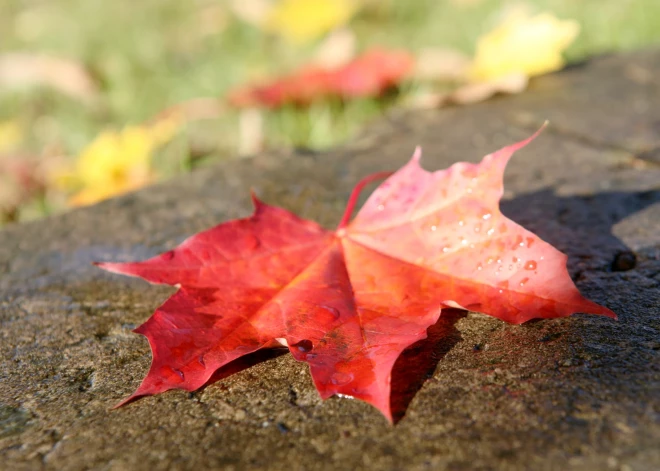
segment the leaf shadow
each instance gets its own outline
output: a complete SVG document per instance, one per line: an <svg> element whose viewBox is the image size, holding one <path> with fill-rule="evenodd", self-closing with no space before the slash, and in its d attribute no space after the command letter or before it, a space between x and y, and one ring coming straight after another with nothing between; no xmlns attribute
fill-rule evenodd
<svg viewBox="0 0 660 471"><path fill-rule="evenodd" d="M467 311L451 308L443 309L438 321L427 329L427 337L413 344L403 351L393 366L391 386L390 406L394 424L398 423L403 417L411 401L427 380L431 378L439 362L462 338L459 331L455 328L455 324L461 319L467 315Z"/></svg>
<svg viewBox="0 0 660 471"><path fill-rule="evenodd" d="M259 363L274 359L289 353L288 348L263 348L238 358L217 369L206 382L198 389L201 391L213 384L232 375L254 366Z"/></svg>
<svg viewBox="0 0 660 471"><path fill-rule="evenodd" d="M645 251L659 245L657 240L649 240L636 247L629 247L612 232L615 225L630 216L660 202L660 190L652 190L633 192L615 191L583 195L559 196L551 189L543 189L538 191L521 195L502 202L501 209L504 214L569 256L568 267L574 278L579 278L582 271L626 271L635 268L635 260L640 255L644 255ZM620 263L622 254L631 256L632 260L624 257L624 263Z"/></svg>

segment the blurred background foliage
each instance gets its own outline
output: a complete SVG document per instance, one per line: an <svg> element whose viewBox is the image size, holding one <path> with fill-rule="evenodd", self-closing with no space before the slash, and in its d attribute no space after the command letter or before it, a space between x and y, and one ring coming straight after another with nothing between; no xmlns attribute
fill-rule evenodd
<svg viewBox="0 0 660 471"><path fill-rule="evenodd" d="M487 54L498 56L498 48L514 45L557 43L555 54L573 63L600 53L646 47L660 42L660 0L529 0L523 3L485 0L0 0L0 224L31 219L76 205L87 204L179 174L206 163L248 155L267 147L299 147L323 149L349 139L368 121L384 113L390 105L439 106L446 97L438 98L437 92L472 79L461 57L474 58L480 40L488 36ZM414 73L398 87L398 92L345 99L341 97L313 100L308 103L238 109L226 103L230 91L291 73L310 63L333 68L374 47L410 52L419 66L446 61L440 78L453 85L433 85L436 95L424 100L430 86ZM534 14L546 12L564 23L545 22L527 27L527 32L510 34L507 40L490 36L514 11ZM536 46L519 53L535 56ZM524 34L542 34L530 43Z"/></svg>

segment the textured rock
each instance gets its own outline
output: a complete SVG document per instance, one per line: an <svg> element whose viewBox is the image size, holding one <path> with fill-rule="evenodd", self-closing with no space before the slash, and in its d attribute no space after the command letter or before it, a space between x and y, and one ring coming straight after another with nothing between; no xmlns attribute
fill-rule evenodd
<svg viewBox="0 0 660 471"><path fill-rule="evenodd" d="M0 460L9 469L385 469L577 469L647 470L660 469L660 168L656 159L660 152L660 50L606 57L536 81L528 93L464 108L398 114L376 125L348 146L329 153L270 154L226 164L111 201L38 222L5 228L0 234ZM148 342L132 332L173 290L99 271L89 264L94 260L133 260L167 250L191 234L216 223L251 213L248 190L251 186L265 201L286 207L329 226L337 223L353 183L369 172L397 167L408 159L416 143L424 145L426 168L443 168L458 160L475 161L501 146L527 136L547 117L552 123L540 138L514 157L506 174L505 213L570 255L569 268L583 294L619 313L620 321L584 315L514 326L477 314L449 310L431 330L430 342L415 346L395 368L396 401L411 400L405 417L392 428L375 409L361 402L335 398L321 402L304 365L283 354L254 359L254 366L192 394L178 391L143 399L116 411L109 408L135 389L150 364ZM414 365L428 374L425 382L409 385L400 379Z"/></svg>

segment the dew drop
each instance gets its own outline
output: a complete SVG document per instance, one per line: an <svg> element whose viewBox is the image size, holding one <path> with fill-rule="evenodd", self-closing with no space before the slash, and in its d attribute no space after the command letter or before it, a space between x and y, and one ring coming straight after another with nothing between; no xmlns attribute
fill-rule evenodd
<svg viewBox="0 0 660 471"><path fill-rule="evenodd" d="M466 238L464 237L462 237L461 240L461 244L466 245L467 245L468 242Z"/></svg>
<svg viewBox="0 0 660 471"><path fill-rule="evenodd" d="M378 212L379 211L383 211L385 207L384 206L383 204L379 204L377 207Z"/></svg>
<svg viewBox="0 0 660 471"><path fill-rule="evenodd" d="M350 383L353 379L354 377L352 373L349 373L337 372L332 375L331 380L332 384L340 386Z"/></svg>
<svg viewBox="0 0 660 471"><path fill-rule="evenodd" d="M487 260L487 264L492 264L494 260L491 258L490 258Z"/></svg>
<svg viewBox="0 0 660 471"><path fill-rule="evenodd" d="M486 214L482 215L482 219L487 220L491 218L492 217L491 213L484 213Z"/></svg>
<svg viewBox="0 0 660 471"><path fill-rule="evenodd" d="M173 250L169 250L171 251L166 252L161 255L162 259L167 261L171 260L175 257L175 253Z"/></svg>
<svg viewBox="0 0 660 471"><path fill-rule="evenodd" d="M292 348L294 348L303 353L307 353L313 349L313 342L307 339L304 339L292 345Z"/></svg>
<svg viewBox="0 0 660 471"><path fill-rule="evenodd" d="M502 260L501 259L497 259L497 263L500 264L502 263Z"/></svg>
<svg viewBox="0 0 660 471"><path fill-rule="evenodd" d="M251 235L245 239L244 243L247 250L251 250L251 251L255 250L260 247L261 243L259 239L255 236Z"/></svg>
<svg viewBox="0 0 660 471"><path fill-rule="evenodd" d="M537 267L537 262L532 260L525 262L524 270L535 270Z"/></svg>
<svg viewBox="0 0 660 471"><path fill-rule="evenodd" d="M502 294L503 292L503 291L501 288L499 291L499 294Z"/></svg>
<svg viewBox="0 0 660 471"><path fill-rule="evenodd" d="M172 368L172 371L178 375L180 377L181 381L183 381L185 380L185 376L183 372L184 371L182 371L178 369Z"/></svg>
<svg viewBox="0 0 660 471"><path fill-rule="evenodd" d="M462 220L461 219L458 223L458 225L462 227L463 226L465 225L465 222Z"/></svg>
<svg viewBox="0 0 660 471"><path fill-rule="evenodd" d="M442 252L445 253L449 252L450 248L450 246L445 246L442 248Z"/></svg>
<svg viewBox="0 0 660 471"><path fill-rule="evenodd" d="M520 284L521 287L525 285L529 280L529 278L525 278L521 280L519 284Z"/></svg>
<svg viewBox="0 0 660 471"><path fill-rule="evenodd" d="M496 231L492 228L487 231L487 235L489 236L494 235L492 234Z"/></svg>
<svg viewBox="0 0 660 471"><path fill-rule="evenodd" d="M475 225L474 230L475 233L479 233L481 229L481 225L480 224L476 224L478 225Z"/></svg>
<svg viewBox="0 0 660 471"><path fill-rule="evenodd" d="M334 307L325 305L319 305L319 309L320 308L326 311L332 315L334 319L338 319L341 315L339 310Z"/></svg>
<svg viewBox="0 0 660 471"><path fill-rule="evenodd" d="M544 260L544 256L541 256L540 259L541 261Z"/></svg>
<svg viewBox="0 0 660 471"><path fill-rule="evenodd" d="M437 230L437 226L436 225L432 225L430 229L433 233L434 232Z"/></svg>
<svg viewBox="0 0 660 471"><path fill-rule="evenodd" d="M481 271L483 268L482 264L480 263L479 265L478 263L477 270Z"/></svg>

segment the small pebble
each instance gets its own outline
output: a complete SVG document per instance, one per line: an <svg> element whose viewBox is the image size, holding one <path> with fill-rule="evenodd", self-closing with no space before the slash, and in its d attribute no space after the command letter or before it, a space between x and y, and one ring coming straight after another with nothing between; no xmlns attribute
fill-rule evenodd
<svg viewBox="0 0 660 471"><path fill-rule="evenodd" d="M628 251L624 251L616 254L613 261L611 265L611 270L616 272L619 271L628 271L636 267L636 255L632 252Z"/></svg>

